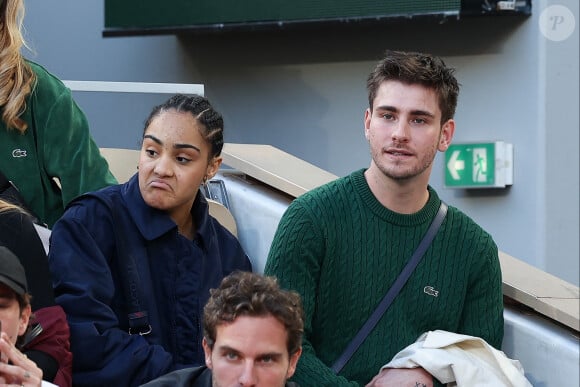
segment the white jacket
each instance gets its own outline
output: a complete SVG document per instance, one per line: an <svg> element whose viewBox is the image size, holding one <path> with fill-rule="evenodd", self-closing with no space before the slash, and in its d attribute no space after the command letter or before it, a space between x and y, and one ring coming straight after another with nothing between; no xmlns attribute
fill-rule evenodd
<svg viewBox="0 0 580 387"><path fill-rule="evenodd" d="M502 352L492 347L480 338L439 330L427 332L420 336L418 340L401 351L387 364L381 368L409 368L422 367L441 382L450 386L467 387L491 386L498 387L532 387L531 383L525 378L523 368L519 361L510 359Z"/></svg>

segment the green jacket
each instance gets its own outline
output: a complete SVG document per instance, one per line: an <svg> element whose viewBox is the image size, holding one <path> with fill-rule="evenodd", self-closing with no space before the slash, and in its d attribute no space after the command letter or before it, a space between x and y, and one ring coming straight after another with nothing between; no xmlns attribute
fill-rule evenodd
<svg viewBox="0 0 580 387"><path fill-rule="evenodd" d="M28 62L37 77L37 83L26 101L26 109L21 118L29 125L24 135L14 129L7 129L5 122L0 121L0 169L19 189L27 205L41 221L51 227L58 218L62 215L67 204L78 195L117 183L110 171L108 165L91 136L87 120L84 114L74 101L70 91L62 82L38 64ZM55 179L59 180L60 189Z"/></svg>
<svg viewBox="0 0 580 387"><path fill-rule="evenodd" d="M503 306L501 274L497 247L489 234L456 208L449 206L447 216L428 250L408 281L379 322L337 377L329 369L377 306L416 248L439 208L440 200L436 192L429 186L429 201L419 212L408 215L398 214L382 206L369 189L361 169L349 175L308 192L293 201L279 223L265 269L265 274L277 276L281 286L297 290L302 295L305 317L303 352L292 380L303 386L358 386L367 384L395 354L416 340L423 332L438 329L481 337L496 348L501 346L503 335Z"/></svg>

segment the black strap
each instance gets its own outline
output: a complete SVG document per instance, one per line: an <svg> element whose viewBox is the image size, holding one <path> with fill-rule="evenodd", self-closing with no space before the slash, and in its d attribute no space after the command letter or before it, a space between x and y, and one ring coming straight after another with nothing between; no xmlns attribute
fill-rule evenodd
<svg viewBox="0 0 580 387"><path fill-rule="evenodd" d="M91 193L87 193L82 195L75 200L85 197L91 197L100 201L108 208L112 216L113 227L112 228L115 238L117 254L117 265L127 306L127 311L129 327L128 332L130 334L148 335L152 332L152 328L149 322L148 312L145 308L147 299L144 294L144 290L140 274L134 255L129 248L130 245L134 246L142 241L134 241L130 244L128 239L134 234L125 235L121 230L127 230L135 227L129 216L123 216L114 208L111 199L105 196L98 196Z"/></svg>
<svg viewBox="0 0 580 387"><path fill-rule="evenodd" d="M148 317L148 313L145 308L142 283L134 257L128 249L127 242L123 235L117 230L128 229L124 227L117 228L123 220L112 207L111 212L113 216L115 238L117 247L117 253L119 264L119 270L123 287L128 310L129 334L138 334L143 336L151 333L152 329Z"/></svg>
<svg viewBox="0 0 580 387"><path fill-rule="evenodd" d="M439 209L435 217L417 248L408 262L378 306L340 356L335 362L331 368L337 375L346 364L368 335L376 325L384 313L398 294L416 267L434 238L446 215L447 211L447 206L442 200Z"/></svg>

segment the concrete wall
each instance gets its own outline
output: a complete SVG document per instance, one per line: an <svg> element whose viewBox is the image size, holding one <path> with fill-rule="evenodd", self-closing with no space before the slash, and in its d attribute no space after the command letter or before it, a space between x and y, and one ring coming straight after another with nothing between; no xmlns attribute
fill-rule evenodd
<svg viewBox="0 0 580 387"><path fill-rule="evenodd" d="M425 51L439 55L456 68L462 87L457 115L456 143L501 140L514 144L514 183L511 188L498 190L445 189L443 154L436 161L431 182L445 201L462 209L492 234L501 250L577 285L579 281L579 79L578 2L571 0L558 1L533 0L533 15L527 18L506 17L465 19L443 23L412 21L368 28L348 27L322 30L215 34L202 36L164 36L103 38L104 14L102 0L28 0L25 24L35 54L26 54L63 79L195 83L204 83L208 97L223 114L226 121L226 141L271 144L338 175L344 175L355 169L368 166L370 157L363 133L363 114L367 104L365 85L366 76L386 48ZM163 100L163 96L80 94L76 97L91 121L94 136L100 146L138 148L142 125L152 105ZM572 13L563 19L554 19L553 13L541 18L542 12L552 5L563 5ZM566 27L573 33L568 38L557 41Z"/></svg>

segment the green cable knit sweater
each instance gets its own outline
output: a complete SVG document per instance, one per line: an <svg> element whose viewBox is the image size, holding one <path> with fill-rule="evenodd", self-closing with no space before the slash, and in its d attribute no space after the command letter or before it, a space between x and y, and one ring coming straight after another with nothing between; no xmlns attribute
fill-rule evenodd
<svg viewBox="0 0 580 387"><path fill-rule="evenodd" d="M265 274L277 276L282 287L297 290L303 298L305 317L305 333L302 356L293 379L302 386L358 386L367 384L395 354L416 340L423 332L439 329L481 337L496 348L500 348L503 337L503 316L502 283L497 247L489 234L459 210L450 206L446 218L432 244L403 289L380 321L338 376L334 375L330 367L371 314L411 256L438 210L440 199L430 186L428 203L419 212L409 215L398 214L383 207L372 194L363 175L364 169L358 171L306 193L293 201L282 218L273 241L265 270Z"/></svg>

